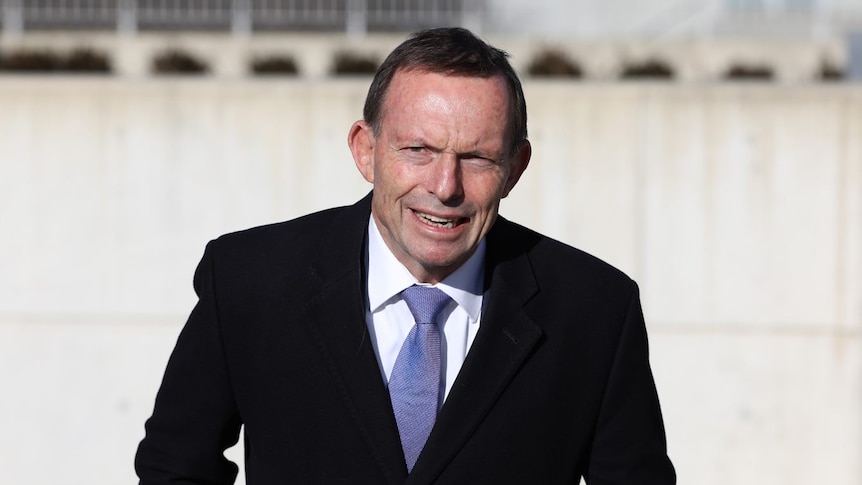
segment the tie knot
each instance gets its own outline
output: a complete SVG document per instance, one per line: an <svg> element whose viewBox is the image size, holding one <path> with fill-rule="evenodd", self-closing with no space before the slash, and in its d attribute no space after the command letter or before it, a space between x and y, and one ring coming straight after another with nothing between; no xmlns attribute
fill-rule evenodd
<svg viewBox="0 0 862 485"><path fill-rule="evenodd" d="M437 288L417 285L414 285L402 291L401 296L407 304L417 324L431 324L436 323L437 317L442 310L451 300L447 294Z"/></svg>

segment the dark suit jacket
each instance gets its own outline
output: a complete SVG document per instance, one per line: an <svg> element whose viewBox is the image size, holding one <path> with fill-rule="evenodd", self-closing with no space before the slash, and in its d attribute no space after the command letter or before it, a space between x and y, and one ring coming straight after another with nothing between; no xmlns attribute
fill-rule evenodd
<svg viewBox="0 0 862 485"><path fill-rule="evenodd" d="M222 451L235 443L244 424L247 484L576 484L583 474L591 485L674 484L674 470L667 457L663 425L648 358L646 334L636 285L631 279L596 258L500 218L487 236L486 284L491 290L480 329L411 475L407 474L395 420L366 326L364 258L370 196L353 206L329 210L292 221L226 235L210 243L195 274L195 287L200 299L177 341L135 462L142 484L233 483L237 467L225 459Z"/></svg>

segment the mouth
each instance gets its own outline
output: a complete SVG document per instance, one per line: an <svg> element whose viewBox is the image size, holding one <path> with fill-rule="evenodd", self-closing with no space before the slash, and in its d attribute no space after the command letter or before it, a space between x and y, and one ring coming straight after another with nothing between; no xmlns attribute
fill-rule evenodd
<svg viewBox="0 0 862 485"><path fill-rule="evenodd" d="M413 212L422 223L433 227L450 229L467 222L468 218L444 218L413 210Z"/></svg>

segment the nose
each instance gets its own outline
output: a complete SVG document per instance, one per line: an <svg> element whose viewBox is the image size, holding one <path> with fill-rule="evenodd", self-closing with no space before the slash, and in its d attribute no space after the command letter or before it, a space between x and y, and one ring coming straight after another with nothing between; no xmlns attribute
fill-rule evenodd
<svg viewBox="0 0 862 485"><path fill-rule="evenodd" d="M436 197L442 202L451 204L459 202L464 197L463 183L460 162L457 156L453 154L446 153L439 156L434 165L432 186Z"/></svg>

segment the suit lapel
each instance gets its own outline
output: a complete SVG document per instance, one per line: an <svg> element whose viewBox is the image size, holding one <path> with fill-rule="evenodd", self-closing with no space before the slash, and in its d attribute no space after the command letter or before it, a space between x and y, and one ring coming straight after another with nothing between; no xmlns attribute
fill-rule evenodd
<svg viewBox="0 0 862 485"><path fill-rule="evenodd" d="M365 320L366 303L364 273L365 234L370 213L370 196L338 215L331 226L330 236L323 241L318 258L311 264L316 280L308 283L315 286L315 295L304 308L304 319L309 322L309 328L337 388L370 450L380 465L390 484L402 484L406 476L406 469L390 402L373 349Z"/></svg>
<svg viewBox="0 0 862 485"><path fill-rule="evenodd" d="M538 289L524 246L530 241L514 241L510 233L511 224L501 218L489 234L486 258L486 287L490 288L489 297L480 325L479 331L437 420L426 445L406 483L411 484L431 483L454 457L480 424L542 336L542 331L524 311L524 306Z"/></svg>

